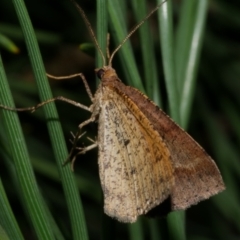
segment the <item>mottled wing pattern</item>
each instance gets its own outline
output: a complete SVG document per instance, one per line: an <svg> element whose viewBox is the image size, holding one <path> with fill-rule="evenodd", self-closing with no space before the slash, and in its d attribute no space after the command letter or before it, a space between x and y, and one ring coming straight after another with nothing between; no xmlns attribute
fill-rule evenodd
<svg viewBox="0 0 240 240"><path fill-rule="evenodd" d="M151 209L159 204L168 197L174 184L173 173L169 152L158 132L154 130L152 125L148 119L140 112L136 104L130 102L128 97L124 94L118 93L107 87L102 87L102 98L101 109L99 119L99 166L100 176L104 197L104 209L106 214L123 222L135 222L138 216L147 212Z"/></svg>

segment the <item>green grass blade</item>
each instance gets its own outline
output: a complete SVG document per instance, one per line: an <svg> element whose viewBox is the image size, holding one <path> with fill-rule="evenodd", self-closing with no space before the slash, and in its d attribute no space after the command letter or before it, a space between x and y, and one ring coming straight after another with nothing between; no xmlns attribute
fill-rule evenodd
<svg viewBox="0 0 240 240"><path fill-rule="evenodd" d="M144 238L143 229L143 225L141 219L139 219L136 223L130 224L128 224L129 232L129 236L130 234L129 239L132 240L143 240Z"/></svg>
<svg viewBox="0 0 240 240"><path fill-rule="evenodd" d="M108 20L107 5L108 0L100 0L98 1L97 2L97 40L101 48L105 58L106 58L107 40L107 32L108 34L107 25ZM97 53L96 64L97 67L102 67L103 65L102 58L99 53L98 49L96 49ZM107 65L107 62L106 63Z"/></svg>
<svg viewBox="0 0 240 240"><path fill-rule="evenodd" d="M62 179L63 187L66 198L68 208L71 222L72 223L73 239L88 239L87 235L86 226L83 214L83 211L77 188L74 178L69 166L63 168L62 165L68 154L61 127L58 121L58 117L55 106L54 104L49 104L44 106L44 110L46 118L48 121L47 123L54 153L56 158L61 179ZM40 99L43 101L52 97L50 89L46 76L41 57L32 26L23 2L19 0L13 0L14 5L21 25L24 36L28 50L28 52L36 80L38 86ZM51 119L55 119L54 121Z"/></svg>
<svg viewBox="0 0 240 240"><path fill-rule="evenodd" d="M168 228L169 238L171 239L182 240L186 239L185 224L185 212L183 211L180 211L176 212L172 212L168 214L167 218Z"/></svg>
<svg viewBox="0 0 240 240"><path fill-rule="evenodd" d="M19 49L14 43L12 40L2 34L0 34L0 46L1 46L11 52L16 54L19 53Z"/></svg>
<svg viewBox="0 0 240 240"><path fill-rule="evenodd" d="M202 41L204 33L208 3L208 0L199 0L196 8L196 12L195 21L193 25L193 31L190 45L188 51L188 58L183 79L184 79L184 83L182 87L181 96L181 103L180 107L181 123L185 129L188 124L189 117L191 110L192 103L193 99L197 73L199 63L200 53L202 45Z"/></svg>
<svg viewBox="0 0 240 240"><path fill-rule="evenodd" d="M177 87L177 83L175 75L174 54L173 34L172 17L172 5L171 1L167 1L167 2L163 4L159 11L159 22L160 30L161 46L163 58L163 63L165 79L168 96L171 117L178 123L180 123L179 102L179 93ZM171 239L182 240L186 239L185 232L185 216L184 212L180 211L178 212L173 212L167 215L168 229L169 235ZM159 3L163 1L158 1Z"/></svg>
<svg viewBox="0 0 240 240"><path fill-rule="evenodd" d="M180 11L179 22L176 32L175 57L175 64L176 76L178 85L178 89L181 94L184 82L184 76L187 64L189 52L189 47L191 43L192 35L193 31L196 12L197 1L188 0L184 0L182 3Z"/></svg>
<svg viewBox="0 0 240 240"><path fill-rule="evenodd" d="M136 63L134 59L133 53L131 45L129 41L127 41L122 47L117 54L120 58L124 72L125 77L124 82L127 82L128 84L133 86L137 88L141 91L145 92L137 67ZM116 44L116 46L120 44L120 42L127 36L128 30L127 32L126 22L124 18L124 12L122 11L124 7L120 6L125 2L120 2L117 0L112 0L108 2L109 22L110 25L113 38Z"/></svg>
<svg viewBox="0 0 240 240"><path fill-rule="evenodd" d="M154 218L154 220L150 220L148 221L150 233L151 240L162 240L161 235L160 237L160 232L161 230L159 229L158 220L157 222Z"/></svg>
<svg viewBox="0 0 240 240"><path fill-rule="evenodd" d="M54 239L43 205L33 171L25 143L23 135L18 118L16 113L7 110L3 110L3 121L8 137L8 144L16 169L18 179L26 206L31 217L32 222L36 232L39 238L44 239ZM1 103L6 106L14 106L13 103L5 73L3 68L3 64L0 58L0 93Z"/></svg>
<svg viewBox="0 0 240 240"><path fill-rule="evenodd" d="M146 87L146 91L149 98L153 100L154 102L160 106L161 106L160 90L159 81L159 77L157 72L155 54L154 44L151 33L149 21L147 20L137 31L135 34L139 35L140 39L139 43L141 48L142 54L144 74L145 75L141 77L144 81ZM148 11L147 4L145 0L137 1L139 0L134 0L132 1L133 11L137 23L141 22L142 18L143 20L146 15L147 17Z"/></svg>
<svg viewBox="0 0 240 240"><path fill-rule="evenodd" d="M24 207L25 213L27 214L26 218L27 217L30 223L30 225L32 225L29 213L24 203L25 203L24 199L21 193L19 185L19 182L16 176L16 170L14 166L11 162L11 160L8 153L5 154L5 158L7 162L5 163L8 171L8 174L11 175L11 179L14 184L14 188L15 188L19 197L19 199L18 199L22 204L22 206ZM47 216L51 225L51 228L53 232L56 239L63 240L64 238L52 215L45 202L45 201L41 196L42 201L44 205ZM19 239L17 238L12 238L15 239ZM54 170L56 169L55 167ZM34 164L33 165L34 167Z"/></svg>
<svg viewBox="0 0 240 240"><path fill-rule="evenodd" d="M5 231L9 237L9 239L20 239L18 240L24 239L18 225L16 220L9 203L1 180L0 178L0 224L5 230ZM0 233L0 239L3 239L1 235Z"/></svg>
<svg viewBox="0 0 240 240"><path fill-rule="evenodd" d="M11 240L2 226L0 224L0 239L3 240Z"/></svg>
<svg viewBox="0 0 240 240"><path fill-rule="evenodd" d="M172 2L167 0L161 7L158 12L158 18L160 30L159 30L161 42L161 48L162 52L163 64L165 79L166 87L168 96L170 112L171 117L178 123L180 122L179 109L179 93L177 87L175 74L174 55L173 33L172 18ZM164 1L160 0L157 0L158 4Z"/></svg>

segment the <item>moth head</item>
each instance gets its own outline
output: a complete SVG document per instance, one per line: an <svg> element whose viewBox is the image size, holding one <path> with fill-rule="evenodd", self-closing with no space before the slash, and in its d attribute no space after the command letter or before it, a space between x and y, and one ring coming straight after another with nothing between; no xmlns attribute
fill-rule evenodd
<svg viewBox="0 0 240 240"><path fill-rule="evenodd" d="M115 70L110 66L103 66L105 67L95 69L95 72L98 78L102 80L109 79L113 79L114 77L114 79L118 78L118 77Z"/></svg>

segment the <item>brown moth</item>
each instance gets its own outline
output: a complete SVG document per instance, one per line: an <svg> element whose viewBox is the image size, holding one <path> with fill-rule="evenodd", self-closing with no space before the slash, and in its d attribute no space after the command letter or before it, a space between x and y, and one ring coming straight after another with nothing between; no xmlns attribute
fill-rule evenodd
<svg viewBox="0 0 240 240"><path fill-rule="evenodd" d="M89 123L98 121L98 141L79 152L84 153L94 147L98 146L98 155L99 172L104 198L104 210L106 214L122 222L135 222L139 215L145 214L169 198L171 210L183 210L224 190L225 188L221 175L215 163L207 153L181 128L145 95L133 87L127 86L120 80L111 65L113 56L125 42L148 17L163 4L160 4L142 21L135 27L115 50L109 58L108 65L94 70L101 81L94 96L89 95L93 103L89 109L92 113L92 117L79 126L80 130ZM87 26L91 26L82 9L75 3ZM102 56L105 64L104 57L91 28L89 30ZM81 130L75 138L75 143L81 136Z"/></svg>
<svg viewBox="0 0 240 240"><path fill-rule="evenodd" d="M135 27L115 50L109 58L108 64L94 71L101 80L95 95L93 96L83 75L77 73L82 79L92 103L89 107L62 97L58 97L39 104L34 107L23 109L14 109L19 111L28 110L35 110L46 103L58 100L66 101L92 113L90 118L79 125L79 130L74 137L73 146L70 156L76 147L77 142L82 135L82 128L92 122L98 121L98 140L91 145L80 149L79 155L98 146L98 155L99 172L104 198L104 210L106 214L122 222L131 223L136 221L139 215L146 214L169 198L171 210L183 210L224 190L225 188L221 175L214 161L193 139L143 93L132 87L124 85L117 75L111 64L114 55L127 40L146 19L162 5L160 4L142 21ZM91 26L82 9L74 2L82 16L105 63L105 59L94 35ZM72 160L72 165L76 159L76 155ZM58 77L62 79L67 77Z"/></svg>
<svg viewBox="0 0 240 240"><path fill-rule="evenodd" d="M221 175L216 165L209 155L182 129L149 99L139 91L129 86L124 85L118 77L114 69L110 66L104 66L103 68L95 70L100 78L101 82L94 96L92 108L93 113L90 121L99 121L98 139L99 155L98 159L101 183L104 195L104 209L106 214L123 222L135 222L138 216L144 214L161 203L170 196L172 210L183 210L225 189Z"/></svg>

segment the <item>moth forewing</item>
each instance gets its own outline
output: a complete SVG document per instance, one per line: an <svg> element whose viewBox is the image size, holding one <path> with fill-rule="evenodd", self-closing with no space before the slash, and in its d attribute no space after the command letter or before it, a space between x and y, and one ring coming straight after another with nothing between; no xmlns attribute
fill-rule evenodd
<svg viewBox="0 0 240 240"><path fill-rule="evenodd" d="M123 92L119 92L114 86L116 84L122 84L117 77L113 69L108 68L102 78L102 83L100 86L101 97L96 97L101 103L99 119L99 129L98 133L99 151L99 166L100 176L104 197L104 210L110 216L114 217L123 222L135 222L138 216L146 213L151 209L165 200L170 194L174 184L173 171L170 153L158 132L154 130L151 123L141 112L135 103L132 102Z"/></svg>

